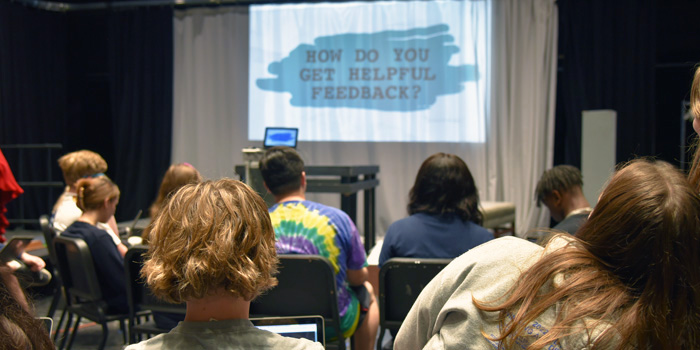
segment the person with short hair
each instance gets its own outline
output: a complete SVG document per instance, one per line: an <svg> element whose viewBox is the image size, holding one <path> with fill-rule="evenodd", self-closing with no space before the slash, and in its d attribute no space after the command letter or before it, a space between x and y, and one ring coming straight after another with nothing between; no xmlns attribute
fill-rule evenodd
<svg viewBox="0 0 700 350"><path fill-rule="evenodd" d="M66 154L58 159L58 164L62 171L66 187L63 194L59 198L54 206L51 221L51 226L58 236L69 226L81 216L82 212L77 205L77 181L83 178L96 177L103 175L107 170L107 163L100 155L92 151L86 150L80 150ZM118 235L119 233L114 215L103 222L99 222L98 226L109 233L114 243L123 258L128 248L121 241Z"/></svg>
<svg viewBox="0 0 700 350"><path fill-rule="evenodd" d="M260 196L242 182L229 179L185 185L167 200L155 220L149 239L149 247L141 274L155 296L172 303L186 302L186 319L169 332L127 347L126 350L184 349L323 349L322 345L305 339L286 338L277 334L255 328L248 319L251 300L275 285L278 260L274 247L275 237L265 203Z"/></svg>
<svg viewBox="0 0 700 350"><path fill-rule="evenodd" d="M84 240L90 250L101 290L108 307L106 312L115 314L129 312L126 296L126 286L124 264L124 259L113 242L110 234L98 225L113 216L120 197L119 188L105 174L94 178L82 178L76 182L77 205L83 214L61 234L66 237L77 238Z"/></svg>
<svg viewBox="0 0 700 350"><path fill-rule="evenodd" d="M379 312L372 288L368 281L366 254L358 232L352 220L341 210L306 200L306 174L304 170L304 162L296 151L289 147L272 147L266 151L259 163L265 185L275 198L276 203L269 210L277 241L275 245L278 253L285 254L302 254L319 255L328 258L335 268L341 329L345 338L353 336L357 350L371 350L375 341L379 318ZM326 328L327 340L337 336L332 328Z"/></svg>
<svg viewBox="0 0 700 350"><path fill-rule="evenodd" d="M514 237L499 238L469 251L455 260L427 285L404 321L396 340L397 349L593 349L700 349L700 247L698 235L700 231L700 198L681 173L668 163L636 160L614 174L589 218L576 235L556 234L545 247Z"/></svg>
<svg viewBox="0 0 700 350"><path fill-rule="evenodd" d="M465 162L459 157L453 154L437 153L427 158L422 164L417 174L414 185L409 192L408 217L392 223L387 231L383 242L379 260L379 267L392 257L435 258L452 259L472 248L493 239L493 234L481 226L483 218L479 208L479 196L474 180Z"/></svg>
<svg viewBox="0 0 700 350"><path fill-rule="evenodd" d="M573 166L567 165L558 165L544 172L536 186L535 195L538 207L543 203L549 209L551 216L558 224L553 227L553 229L563 231L574 235L587 219L592 210L582 191L583 181L581 173L579 169Z"/></svg>

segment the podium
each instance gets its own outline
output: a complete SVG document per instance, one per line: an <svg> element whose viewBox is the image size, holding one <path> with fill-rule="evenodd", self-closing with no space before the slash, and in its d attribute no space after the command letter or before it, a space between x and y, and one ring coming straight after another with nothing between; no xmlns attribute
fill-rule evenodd
<svg viewBox="0 0 700 350"><path fill-rule="evenodd" d="M362 165L358 166L305 166L307 181L306 193L337 193L341 195L341 208L351 219L359 229L357 218L357 193L363 191L363 208L364 220L361 232L364 232L364 246L367 253L375 244L376 238L375 225L376 221L375 188L380 184L376 176L379 172L379 165ZM236 165L234 169L243 181L247 183L261 195L271 207L275 200L264 188L261 174L257 162L253 162L252 166L248 166L248 171L244 165ZM251 179L246 179L246 173L250 174Z"/></svg>

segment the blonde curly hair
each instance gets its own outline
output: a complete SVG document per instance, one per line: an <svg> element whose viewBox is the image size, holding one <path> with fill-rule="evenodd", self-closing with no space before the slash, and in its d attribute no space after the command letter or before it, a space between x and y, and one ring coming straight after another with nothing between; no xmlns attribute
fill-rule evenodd
<svg viewBox="0 0 700 350"><path fill-rule="evenodd" d="M251 300L277 284L276 277L278 261L275 249L275 237L266 205L260 196L243 182L225 178L217 181L208 181L184 186L168 199L153 222L149 237L150 246L141 274L155 295L170 303L181 303L188 300L201 299L222 289L245 300Z"/></svg>
<svg viewBox="0 0 700 350"><path fill-rule="evenodd" d="M86 150L80 150L63 155L63 156L58 159L58 164L62 171L66 184L70 186L77 182L80 178L106 172L108 168L106 161L98 154L92 151Z"/></svg>

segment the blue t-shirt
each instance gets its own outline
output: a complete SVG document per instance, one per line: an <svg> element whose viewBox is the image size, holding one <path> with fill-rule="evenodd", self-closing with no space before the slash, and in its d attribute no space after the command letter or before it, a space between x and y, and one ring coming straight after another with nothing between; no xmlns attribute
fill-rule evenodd
<svg viewBox="0 0 700 350"><path fill-rule="evenodd" d="M99 285L102 291L103 297L106 301L109 307L108 312L113 313L128 313L128 305L126 295L126 286L124 264L124 260L121 256L112 238L107 232L96 227L88 223L80 221L74 221L61 235L67 237L83 239L86 243L90 250L94 263Z"/></svg>
<svg viewBox="0 0 700 350"><path fill-rule="evenodd" d="M379 266L383 265L385 261L393 257L434 258L445 258L450 259L461 255L470 249L490 240L493 239L493 235L486 229L470 221L463 221L456 215L440 216L423 213L417 213L397 221L390 226L385 236L379 260Z"/></svg>

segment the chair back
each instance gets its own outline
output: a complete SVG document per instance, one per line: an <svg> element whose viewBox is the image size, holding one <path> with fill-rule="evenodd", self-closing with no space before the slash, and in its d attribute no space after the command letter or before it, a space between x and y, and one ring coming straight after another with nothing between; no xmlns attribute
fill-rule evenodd
<svg viewBox="0 0 700 350"><path fill-rule="evenodd" d="M55 267L57 266L57 260L55 251L53 243L53 239L57 236L53 228L51 228L48 215L45 214L40 216L39 220L41 228L47 248L49 255L49 259L52 265Z"/></svg>
<svg viewBox="0 0 700 350"><path fill-rule="evenodd" d="M139 311L155 311L186 314L186 304L171 304L161 300L153 295L143 279L139 276L148 248L146 245L135 245L128 250L125 256L125 269L127 288L127 297L129 308L129 325L130 343L136 342L135 335L138 333L156 334L168 332L170 329L160 329L154 326L150 326L146 324L139 324L137 319Z"/></svg>
<svg viewBox="0 0 700 350"><path fill-rule="evenodd" d="M452 259L428 259L406 258L392 258L385 262L379 273L379 296L381 337L385 329L399 329L403 321L419 295L424 288L444 267L450 263Z"/></svg>
<svg viewBox="0 0 700 350"><path fill-rule="evenodd" d="M55 251L59 270L66 295L67 303L72 304L73 298L78 297L82 301L100 301L102 298L102 292L98 282L98 277L94 265L90 250L85 241L79 238L74 238L62 236L56 236L53 241Z"/></svg>
<svg viewBox="0 0 700 350"><path fill-rule="evenodd" d="M340 328L340 319L338 310L337 289L333 267L329 260L325 257L314 255L280 254L279 274L277 275L278 285L266 293L253 300L250 306L250 317L319 315L324 317L326 325L334 328L335 334L339 335L338 340L343 343L340 348L344 348L344 342Z"/></svg>

